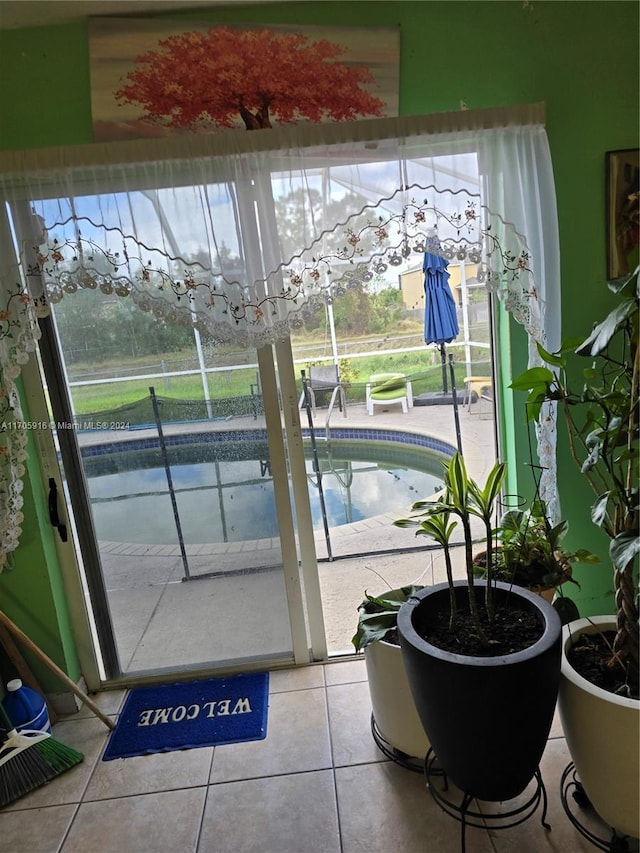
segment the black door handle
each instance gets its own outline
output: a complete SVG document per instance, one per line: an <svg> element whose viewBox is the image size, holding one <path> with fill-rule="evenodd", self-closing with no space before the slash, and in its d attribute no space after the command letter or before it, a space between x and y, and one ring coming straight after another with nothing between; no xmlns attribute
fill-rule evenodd
<svg viewBox="0 0 640 853"><path fill-rule="evenodd" d="M66 525L60 521L58 511L58 495L56 483L54 478L49 478L49 487L48 504L50 521L51 525L57 529L62 541L66 542L68 538L67 529Z"/></svg>

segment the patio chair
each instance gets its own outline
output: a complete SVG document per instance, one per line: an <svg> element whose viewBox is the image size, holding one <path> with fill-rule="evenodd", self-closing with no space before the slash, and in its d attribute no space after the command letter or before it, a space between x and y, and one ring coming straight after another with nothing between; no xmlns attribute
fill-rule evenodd
<svg viewBox="0 0 640 853"><path fill-rule="evenodd" d="M465 398L464 402L467 404L467 410L471 413L471 405L474 400L492 399L493 383L492 377L488 376L475 376L469 375L464 378L465 386Z"/></svg>
<svg viewBox="0 0 640 853"><path fill-rule="evenodd" d="M321 392L332 392L335 388L340 387L338 375L338 369L336 365L317 365L309 367L309 375L307 381L307 387L310 397L312 409L315 413L316 407L316 393ZM341 412L345 404L344 400L344 394L340 393L338 399L338 404ZM304 403L304 392L299 399L299 409Z"/></svg>
<svg viewBox="0 0 640 853"><path fill-rule="evenodd" d="M382 373L371 375L366 387L366 405L368 414L373 415L375 405L387 407L397 403L401 404L403 413L407 413L409 408L413 408L413 398L411 381L407 379L405 375L400 373Z"/></svg>

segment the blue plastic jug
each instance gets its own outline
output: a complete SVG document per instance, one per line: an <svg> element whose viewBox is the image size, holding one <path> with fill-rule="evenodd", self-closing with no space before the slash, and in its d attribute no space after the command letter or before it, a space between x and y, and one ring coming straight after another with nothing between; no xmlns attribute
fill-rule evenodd
<svg viewBox="0 0 640 853"><path fill-rule="evenodd" d="M26 730L37 730L51 734L51 726L44 698L36 691L29 687L23 685L21 679L15 679L8 682L7 687L7 694L2 703L7 715L15 728L19 731Z"/></svg>

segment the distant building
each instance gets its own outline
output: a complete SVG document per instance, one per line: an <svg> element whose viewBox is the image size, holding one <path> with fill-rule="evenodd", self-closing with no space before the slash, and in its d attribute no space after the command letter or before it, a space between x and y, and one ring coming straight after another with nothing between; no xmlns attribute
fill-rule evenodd
<svg viewBox="0 0 640 853"><path fill-rule="evenodd" d="M415 269L399 274L399 285L405 308L410 311L424 311L424 274L421 267ZM462 302L461 271L462 264L454 261L448 266L449 278L449 285L457 306L461 307ZM477 284L477 264L465 264L466 283L469 288Z"/></svg>

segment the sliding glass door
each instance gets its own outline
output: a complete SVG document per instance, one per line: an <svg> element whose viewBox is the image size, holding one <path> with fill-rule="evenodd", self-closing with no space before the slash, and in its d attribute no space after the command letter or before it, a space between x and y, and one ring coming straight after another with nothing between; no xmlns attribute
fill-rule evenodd
<svg viewBox="0 0 640 853"><path fill-rule="evenodd" d="M122 302L92 291L78 312L72 298L55 307L52 317L42 321L41 352L65 478L64 489L73 517L93 615L108 677L146 676L169 671L247 667L309 658L292 521L289 482L271 348L238 351L224 359L209 353L192 329L178 341L181 347L172 358L152 352L144 324ZM126 357L114 358L108 342L115 340L129 347Z"/></svg>

